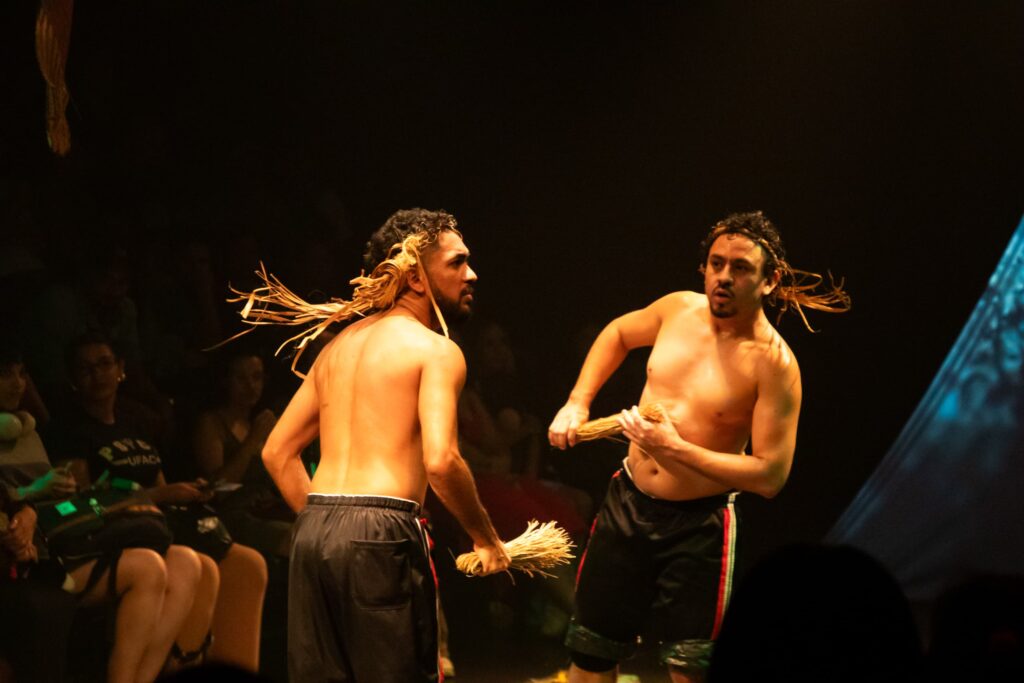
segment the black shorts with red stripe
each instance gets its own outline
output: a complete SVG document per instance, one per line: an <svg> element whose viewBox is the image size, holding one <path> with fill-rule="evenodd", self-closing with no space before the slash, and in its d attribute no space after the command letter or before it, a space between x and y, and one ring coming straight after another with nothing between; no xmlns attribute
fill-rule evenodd
<svg viewBox="0 0 1024 683"><path fill-rule="evenodd" d="M289 573L288 619L288 660L290 681L306 683L335 683L371 681L375 683L436 683L439 679L435 576L429 557L428 542L416 502L392 497L309 494L307 506L299 513L294 528Z"/></svg>
<svg viewBox="0 0 1024 683"><path fill-rule="evenodd" d="M605 499L596 519L578 572L575 613L565 641L579 667L597 670L610 667L634 654L640 634L658 641L662 662L686 670L704 670L730 594L734 564L737 519L733 493L686 501L671 501L654 498L639 490L624 468L614 474ZM588 666L585 662L608 662L606 667Z"/></svg>

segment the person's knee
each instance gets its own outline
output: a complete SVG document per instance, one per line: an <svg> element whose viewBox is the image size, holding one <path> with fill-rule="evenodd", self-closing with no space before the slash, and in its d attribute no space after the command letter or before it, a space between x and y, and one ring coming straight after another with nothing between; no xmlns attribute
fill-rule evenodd
<svg viewBox="0 0 1024 683"><path fill-rule="evenodd" d="M216 562L208 555L201 553L196 553L200 563L200 574L199 585L200 589L213 594L217 593L219 589L221 577L219 568Z"/></svg>
<svg viewBox="0 0 1024 683"><path fill-rule="evenodd" d="M203 566L198 553L190 548L179 545L171 545L167 552L166 559L168 582L180 585L184 585L194 589L200 582L203 572Z"/></svg>
<svg viewBox="0 0 1024 683"><path fill-rule="evenodd" d="M243 582L258 592L264 592L268 582L268 570L266 561L262 555L253 548L235 543L231 547L226 558L222 562L222 569L229 569L232 574L232 579Z"/></svg>
<svg viewBox="0 0 1024 683"><path fill-rule="evenodd" d="M571 660L576 667L584 671L595 673L602 673L610 671L618 665L616 661L574 651L570 651Z"/></svg>
<svg viewBox="0 0 1024 683"><path fill-rule="evenodd" d="M150 590L156 592L162 592L166 587L168 577L166 564L163 557L153 550L145 548L128 548L123 551L117 565L117 592L121 594L129 590Z"/></svg>

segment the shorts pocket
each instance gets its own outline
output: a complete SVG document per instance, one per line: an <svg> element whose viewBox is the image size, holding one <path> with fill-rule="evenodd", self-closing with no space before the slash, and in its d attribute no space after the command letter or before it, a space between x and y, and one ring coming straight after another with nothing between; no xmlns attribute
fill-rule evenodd
<svg viewBox="0 0 1024 683"><path fill-rule="evenodd" d="M350 590L353 601L363 609L382 610L402 608L410 603L412 592L410 570L410 540L384 541L352 540L353 558L352 556Z"/></svg>

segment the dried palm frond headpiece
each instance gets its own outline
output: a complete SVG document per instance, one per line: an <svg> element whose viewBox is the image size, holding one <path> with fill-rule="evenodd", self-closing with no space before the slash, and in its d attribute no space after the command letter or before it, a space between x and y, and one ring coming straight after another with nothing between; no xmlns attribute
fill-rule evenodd
<svg viewBox="0 0 1024 683"><path fill-rule="evenodd" d="M780 273L779 283L767 297L768 304L779 307L778 318L791 309L798 314L808 330L814 332L805 315L803 307L830 313L842 313L851 309L851 298L843 288L844 279L837 283L829 272L829 284L825 291L815 292L825 281L820 274L793 268L785 259L785 255L778 232L774 226L761 211L748 213L732 214L714 226L702 243L703 259L700 269L703 274L709 249L718 237L729 234L742 235L762 247L765 253L764 273L768 275L775 271Z"/></svg>
<svg viewBox="0 0 1024 683"><path fill-rule="evenodd" d="M305 376L295 368L299 357L311 343L334 323L390 310L407 287L410 275L415 271L425 285L426 292L444 334L448 336L447 324L435 299L422 262L423 251L437 240L439 230L420 230L408 235L388 249L387 257L375 266L368 276L363 272L349 283L355 287L351 299L334 298L323 304L311 304L290 290L276 277L267 271L262 262L255 274L265 285L248 292L229 287L236 296L227 300L232 303L244 303L240 313L243 322L251 326L214 347L218 347L250 332L258 325L279 325L301 327L301 331L285 340L275 352L275 356L291 343L295 349L291 369L296 375ZM441 229L456 232L454 217L450 217L450 222Z"/></svg>

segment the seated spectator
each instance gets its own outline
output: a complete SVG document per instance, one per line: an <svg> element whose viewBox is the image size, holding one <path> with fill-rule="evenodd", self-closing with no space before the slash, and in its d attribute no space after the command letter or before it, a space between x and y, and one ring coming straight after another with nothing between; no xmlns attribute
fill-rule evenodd
<svg viewBox="0 0 1024 683"><path fill-rule="evenodd" d="M58 566L57 573L41 571L40 556L46 550L36 544L36 513L28 504L11 500L8 489L0 486L0 603L3 607L0 622L0 681L16 680L20 683L61 683L64 679L68 636L75 610L75 599L63 589L64 571ZM10 669L5 677L4 668Z"/></svg>
<svg viewBox="0 0 1024 683"><path fill-rule="evenodd" d="M860 681L910 683L920 679L921 649L918 633L908 603L896 581L881 564L861 551L847 546L797 545L781 549L757 564L738 585L724 619L712 656L707 676L708 683L730 683L768 681L807 683Z"/></svg>
<svg viewBox="0 0 1024 683"><path fill-rule="evenodd" d="M240 489L225 496L217 505L234 538L269 555L288 557L292 522L295 515L284 501L264 468L261 457L262 447L278 418L269 408L261 408L265 383L264 359L257 353L238 345L229 347L221 364L215 405L199 415L193 439L193 447L200 475L211 481L241 484Z"/></svg>
<svg viewBox="0 0 1024 683"><path fill-rule="evenodd" d="M227 292L222 279L214 274L214 258L208 245L197 239L183 239L176 231L168 230L162 239L149 241L140 256L145 268L137 278L136 298L139 306L139 325L144 364L158 386L176 397L190 394L198 388L199 382L209 368L210 355L202 350L223 341L225 335L219 316L220 304Z"/></svg>
<svg viewBox="0 0 1024 683"><path fill-rule="evenodd" d="M168 483L164 478L160 454L145 421L142 408L118 397L118 389L125 376L125 365L110 342L98 334L86 334L72 343L68 350L69 371L75 392L76 406L69 413L55 415L51 425L52 449L59 458L73 460L79 485L86 486L102 477L118 478L134 482L145 490L155 503L176 506L206 501L212 495L204 481ZM199 554L207 595L216 596L215 607L209 608L201 601L197 601L196 610L212 609L212 644L207 655L212 659L240 665L254 671L258 669L260 622L267 578L265 562L260 554L251 548L235 543L218 545L218 556L212 559L205 552L214 552L204 543ZM183 653L204 649L211 641L201 626L210 623L204 614L194 613L179 638L178 647ZM195 539L181 539L181 542L193 543Z"/></svg>
<svg viewBox="0 0 1024 683"><path fill-rule="evenodd" d="M459 404L460 447L476 478L481 498L491 515L496 529L502 538L513 538L521 533L530 519L555 520L570 534L579 537L587 528L585 520L590 511L590 501L586 494L549 478L542 463L544 429L539 419L524 407L527 402L521 394L515 354L503 329L494 322L483 322L472 328L467 336L468 356L468 379Z"/></svg>
<svg viewBox="0 0 1024 683"><path fill-rule="evenodd" d="M130 374L126 375L126 393L145 405L159 417L161 430L170 430L172 411L169 400L154 385L143 366L137 307L131 295L131 261L127 252L117 242L94 245L90 250L78 252L71 282L51 282L30 305L23 321L23 334L27 342L24 348L43 399L51 408L58 409L71 398L68 391L70 382L63 359L64 350L73 339L87 332L100 332L123 349L125 363Z"/></svg>
<svg viewBox="0 0 1024 683"><path fill-rule="evenodd" d="M71 592L81 605L116 603L114 644L109 656L108 681L120 683L154 679L161 671L176 636L193 606L200 577L199 558L191 549L172 545L164 556L146 548L127 548L114 558L105 557L80 559L61 568L52 584ZM26 377L19 353L5 349L0 355L0 418L8 425L0 445L0 493L7 504L19 506L3 540L20 563L37 563L41 554L29 529L35 527L36 517L27 501L66 497L75 487L61 469L53 470L28 414L18 411L25 389ZM46 625L45 613L38 613L39 599L60 604L59 600L30 583L18 582L4 589L4 619L21 603L37 621L25 622L26 632L16 628L19 636L30 640L16 654L33 653L32 668L50 669L63 665L67 628L63 621ZM27 567L25 573L31 577L41 574L37 567Z"/></svg>
<svg viewBox="0 0 1024 683"><path fill-rule="evenodd" d="M467 381L460 398L458 410L460 449L473 472L479 495L500 537L510 539L522 534L530 520L555 521L581 545L587 530L586 518L590 514L591 500L584 492L561 483L542 460L548 451L543 423L528 409L529 401L519 376L516 356L503 328L494 322L477 320L466 329ZM519 609L519 616L526 617L529 625L549 637L561 637L572 611L574 568L565 565L554 577L535 584L540 593L504 596L514 600L529 599L528 612ZM516 615L502 597L488 605L495 625L509 624Z"/></svg>

